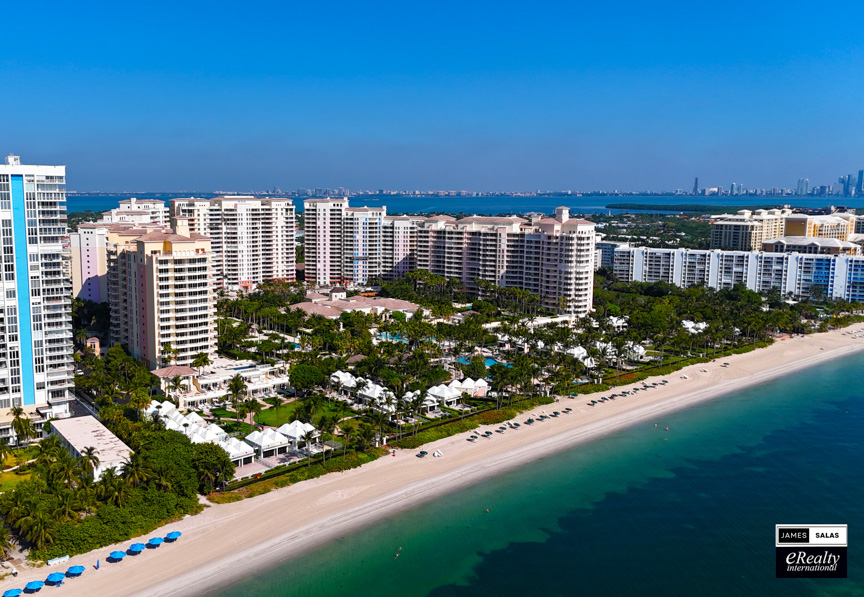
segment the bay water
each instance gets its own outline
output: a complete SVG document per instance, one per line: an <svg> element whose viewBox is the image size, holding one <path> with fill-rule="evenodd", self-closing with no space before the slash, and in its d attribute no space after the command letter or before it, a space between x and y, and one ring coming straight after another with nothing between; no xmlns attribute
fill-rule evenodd
<svg viewBox="0 0 864 597"><path fill-rule="evenodd" d="M606 205L620 203L666 206L671 205L691 204L739 207L764 205L773 206L790 203L798 207L817 208L838 202L849 207L864 207L864 201L857 197L819 197L695 196L655 195L601 196L513 196L505 195L489 197L420 197L405 195L366 195L350 198L351 206L386 206L389 214L434 212L478 214L523 213L534 211L550 213L559 205L570 206L572 213L618 213L636 210L608 209ZM214 197L214 193L141 193L91 194L74 194L67 197L67 211L105 211L117 207L120 200L135 197L142 199L158 199L167 203L173 198L194 196L205 198ZM303 211L303 199L294 198L293 202L299 212ZM661 206L655 211L664 212Z"/></svg>
<svg viewBox="0 0 864 597"><path fill-rule="evenodd" d="M857 354L811 368L641 424L533 463L381 521L217 592L221 596L366 595L371 597L513 595L864 595L864 457L864 354ZM775 579L774 525L780 523L844 523L849 525L849 579Z"/></svg>

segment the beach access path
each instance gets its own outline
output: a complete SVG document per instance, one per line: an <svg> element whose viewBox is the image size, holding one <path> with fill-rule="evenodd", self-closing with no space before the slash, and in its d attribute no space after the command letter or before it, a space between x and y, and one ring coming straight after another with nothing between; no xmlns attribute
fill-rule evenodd
<svg viewBox="0 0 864 597"><path fill-rule="evenodd" d="M391 515L540 458L639 423L654 424L664 414L864 349L864 339L836 331L778 340L771 347L691 366L664 377L650 378L650 382L668 379L668 384L591 407L585 405L590 399L642 386L642 382L598 394L562 400L556 405L545 405L516 418L522 428L473 442L466 441L468 434L461 434L423 446L430 456L416 459L417 450L402 450L345 473L334 473L230 504L215 505L149 535L71 558L62 568L78 564L87 567L82 577L66 581L62 592L69 597L172 596L197 595L213 591ZM173 530L183 531L180 540L112 564L105 563L107 553ZM45 567L35 570L22 570L17 578L0 581L0 592L45 578L54 569ZM528 426L523 424L527 418L570 407L574 412ZM434 450L442 450L444 457L431 458ZM477 429L481 431L497 429L498 425ZM93 569L97 559L101 559L101 569Z"/></svg>

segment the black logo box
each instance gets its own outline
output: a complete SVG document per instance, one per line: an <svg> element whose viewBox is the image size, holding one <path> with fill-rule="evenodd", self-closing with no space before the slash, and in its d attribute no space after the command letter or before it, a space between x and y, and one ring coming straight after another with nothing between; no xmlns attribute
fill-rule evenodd
<svg viewBox="0 0 864 597"><path fill-rule="evenodd" d="M809 543L809 533L810 529L805 527L781 527L779 530L778 543Z"/></svg>
<svg viewBox="0 0 864 597"><path fill-rule="evenodd" d="M847 578L847 547L833 546L784 546L776 548L776 578ZM837 563L833 570L807 570L808 563L798 563L803 552L803 558L826 556L824 555L838 556ZM790 554L795 554L792 564L786 562ZM826 566L826 564L809 564L813 566ZM799 566L805 567L801 570L795 570Z"/></svg>

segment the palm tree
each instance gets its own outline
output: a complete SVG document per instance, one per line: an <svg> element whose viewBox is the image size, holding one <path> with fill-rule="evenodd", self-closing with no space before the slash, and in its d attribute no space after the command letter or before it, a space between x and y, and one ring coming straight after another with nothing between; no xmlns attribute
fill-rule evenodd
<svg viewBox="0 0 864 597"><path fill-rule="evenodd" d="M363 450L368 448L374 440L375 436L375 429L372 425L366 424L362 424L359 429L356 437L359 441Z"/></svg>
<svg viewBox="0 0 864 597"><path fill-rule="evenodd" d="M178 374L169 379L168 384L168 390L174 392L175 398L179 392L184 389L182 378Z"/></svg>
<svg viewBox="0 0 864 597"><path fill-rule="evenodd" d="M86 474L81 477L75 490L76 492L76 497L83 510L87 512L92 512L93 508L96 504L96 491L97 489L96 484L92 476L87 476Z"/></svg>
<svg viewBox="0 0 864 597"><path fill-rule="evenodd" d="M136 487L149 479L152 475L150 470L140 453L136 452L132 452L129 457L125 460L122 473L122 476L129 485Z"/></svg>
<svg viewBox="0 0 864 597"><path fill-rule="evenodd" d="M333 434L336 426L336 420L334 417L322 416L318 424L319 431L323 434ZM326 463L326 447L323 451L323 459Z"/></svg>
<svg viewBox="0 0 864 597"><path fill-rule="evenodd" d="M305 443L305 447L309 453L308 460L308 466L311 466L312 454L310 449L312 441L314 438L314 430L310 430L305 432L302 439Z"/></svg>
<svg viewBox="0 0 864 597"><path fill-rule="evenodd" d="M281 407L286 401L286 399L282 397L277 394L272 399L276 413L277 420L279 420L279 411Z"/></svg>
<svg viewBox="0 0 864 597"><path fill-rule="evenodd" d="M249 398L243 401L242 408L244 412L244 419L245 415L249 415L250 419L249 424L250 424L250 428L254 428L254 416L260 413L264 409L260 402L256 399L252 398Z"/></svg>
<svg viewBox="0 0 864 597"><path fill-rule="evenodd" d="M208 354L204 352L198 352L194 357L192 362L192 366L198 369L198 374L200 375L203 368L208 366L213 363Z"/></svg>
<svg viewBox="0 0 864 597"><path fill-rule="evenodd" d="M29 440L35 438L38 434L31 420L22 407L15 405L9 411L9 415L13 416L12 429L16 437L19 444L23 443L26 446L29 442Z"/></svg>
<svg viewBox="0 0 864 597"><path fill-rule="evenodd" d="M73 520L78 518L82 506L75 493L71 491L65 491L60 497L52 514L54 518L61 521L66 520Z"/></svg>
<svg viewBox="0 0 864 597"><path fill-rule="evenodd" d="M100 463L100 460L98 456L98 450L94 447L90 446L84 448L81 453L81 470L87 475L91 477L93 476Z"/></svg>
<svg viewBox="0 0 864 597"><path fill-rule="evenodd" d="M173 348L170 342L167 342L163 344L161 351L163 362L163 366L168 363L172 362L176 358L180 351L174 348Z"/></svg>
<svg viewBox="0 0 864 597"><path fill-rule="evenodd" d="M0 560L4 560L8 559L10 552L14 547L10 538L9 529L3 524L0 528Z"/></svg>
<svg viewBox="0 0 864 597"><path fill-rule="evenodd" d="M43 466L53 464L62 450L58 437L52 435L47 438L38 444L36 448L36 463Z"/></svg>
<svg viewBox="0 0 864 597"><path fill-rule="evenodd" d="M51 468L54 478L62 483L67 487L71 487L74 481L79 475L79 461L66 452L61 452L61 456L56 461Z"/></svg>
<svg viewBox="0 0 864 597"><path fill-rule="evenodd" d="M6 459L11 455L12 449L8 442L7 438L0 438L0 468L2 468L2 465L5 464Z"/></svg>
<svg viewBox="0 0 864 597"><path fill-rule="evenodd" d="M74 341L81 347L84 346L89 336L88 335L87 330L83 329L79 329L75 331Z"/></svg>
<svg viewBox="0 0 864 597"><path fill-rule="evenodd" d="M354 430L352 426L347 425L342 427L343 447L343 460L345 457L347 452L347 448L350 442L350 441L354 439Z"/></svg>
<svg viewBox="0 0 864 597"><path fill-rule="evenodd" d="M230 379L228 386L228 393L232 402L235 402L246 396L247 392L247 385L243 377L237 374Z"/></svg>
<svg viewBox="0 0 864 597"><path fill-rule="evenodd" d="M19 525L24 531L26 539L35 545L37 549L44 549L46 545L53 544L56 531L56 524L52 515L45 510L39 503L38 507L34 501L34 510L27 516L19 521Z"/></svg>

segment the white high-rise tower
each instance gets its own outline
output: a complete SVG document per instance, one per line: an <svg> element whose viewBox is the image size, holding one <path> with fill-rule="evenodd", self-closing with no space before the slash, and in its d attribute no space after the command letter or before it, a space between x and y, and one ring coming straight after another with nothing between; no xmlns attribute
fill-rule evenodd
<svg viewBox="0 0 864 597"><path fill-rule="evenodd" d="M0 241L3 247L3 274L0 291L0 415L0 438L11 436L10 419L4 415L11 406L23 406L39 429L48 418L68 416L68 405L74 373L72 364L71 277L65 189L65 166L22 165L18 156L9 155L0 167Z"/></svg>

